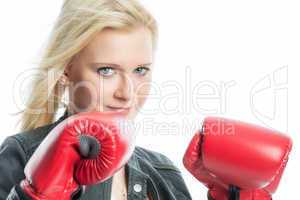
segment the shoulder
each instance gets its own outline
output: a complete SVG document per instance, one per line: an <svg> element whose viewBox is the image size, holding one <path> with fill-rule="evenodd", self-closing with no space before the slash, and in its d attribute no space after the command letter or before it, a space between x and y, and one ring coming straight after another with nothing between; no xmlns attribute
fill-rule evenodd
<svg viewBox="0 0 300 200"><path fill-rule="evenodd" d="M10 151L18 153L25 157L25 160L28 160L31 156L32 154L49 132L54 126L54 123L53 123L30 130L22 132L17 133L6 138L5 139L1 145L0 149L4 149L4 148Z"/></svg>
<svg viewBox="0 0 300 200"><path fill-rule="evenodd" d="M12 148L19 146L23 149L27 159L28 160L39 145L53 128L67 117L66 112L65 113L65 114L55 121L51 123L30 130L17 133L6 138L2 145L10 146Z"/></svg>
<svg viewBox="0 0 300 200"><path fill-rule="evenodd" d="M155 168L160 169L164 169L169 170L167 169L174 170L180 172L180 171L176 165L165 155L161 153L141 147L137 146L134 152L136 156L139 160L145 161L149 163Z"/></svg>
<svg viewBox="0 0 300 200"><path fill-rule="evenodd" d="M0 199L6 198L9 193L12 187L21 181L25 177L24 170L26 164L37 147L40 143L45 137L48 133L51 128L52 128L53 124L50 124L45 126L30 130L31 131L22 132L6 137L0 146L0 186L1 184L0 191Z"/></svg>

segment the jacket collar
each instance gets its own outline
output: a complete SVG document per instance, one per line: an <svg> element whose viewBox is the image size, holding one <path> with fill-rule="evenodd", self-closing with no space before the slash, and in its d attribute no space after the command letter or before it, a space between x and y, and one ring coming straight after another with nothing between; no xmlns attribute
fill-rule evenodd
<svg viewBox="0 0 300 200"><path fill-rule="evenodd" d="M59 118L57 121L61 122L63 120L72 115L67 111L69 110L66 109L63 115L60 117Z"/></svg>

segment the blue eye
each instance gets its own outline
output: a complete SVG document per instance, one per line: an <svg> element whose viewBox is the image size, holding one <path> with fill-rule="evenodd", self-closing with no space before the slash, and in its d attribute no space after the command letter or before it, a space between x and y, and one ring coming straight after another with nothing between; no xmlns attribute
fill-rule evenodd
<svg viewBox="0 0 300 200"><path fill-rule="evenodd" d="M101 67L97 69L97 73L98 73L104 76L110 76L114 74L115 72L113 68L109 67Z"/></svg>
<svg viewBox="0 0 300 200"><path fill-rule="evenodd" d="M150 72L150 69L146 67L139 67L135 69L135 72L142 76L145 76L146 75L149 70Z"/></svg>

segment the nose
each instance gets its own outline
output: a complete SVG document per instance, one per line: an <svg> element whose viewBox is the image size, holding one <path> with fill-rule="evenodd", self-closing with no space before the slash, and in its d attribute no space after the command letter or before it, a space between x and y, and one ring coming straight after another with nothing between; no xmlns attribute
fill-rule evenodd
<svg viewBox="0 0 300 200"><path fill-rule="evenodd" d="M133 92L133 88L132 81L130 81L129 77L124 75L124 76L121 77L117 88L114 93L114 97L120 100L125 101L129 101L131 97Z"/></svg>

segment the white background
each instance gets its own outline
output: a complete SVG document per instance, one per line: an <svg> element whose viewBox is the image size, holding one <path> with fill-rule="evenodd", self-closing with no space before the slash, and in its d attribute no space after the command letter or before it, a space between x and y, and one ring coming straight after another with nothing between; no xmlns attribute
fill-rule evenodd
<svg viewBox="0 0 300 200"><path fill-rule="evenodd" d="M297 199L300 162L299 149L299 106L300 28L300 6L298 2L289 0L273 1L260 0L244 1L233 0L223 1L194 1L190 0L182 1L167 0L161 1L144 0L146 7L151 10L159 23L160 33L159 48L157 53L154 76L154 81L160 92L159 100L152 98L145 104L145 110L158 111L153 114L142 114L138 117L140 122L150 123L152 126L139 131L138 144L146 148L160 152L168 156L182 171L185 180L194 199L206 199L206 188L187 173L182 164L182 157L190 139L205 116L214 115L237 119L273 128L287 133L292 137L294 144L290 159L278 190L273 199ZM10 114L19 111L15 101L18 95L14 95L13 86L18 74L29 68L36 67L35 63L42 48L51 30L54 21L59 12L62 1L58 0L46 1L34 1L2 1L0 8L0 16L1 94L1 108L0 117L1 121L0 142L6 137L17 132L15 125L18 118ZM181 92L176 91L174 84L181 88ZM183 96L184 100L177 102ZM196 127L187 126L189 123ZM172 99L170 93L174 94Z"/></svg>

